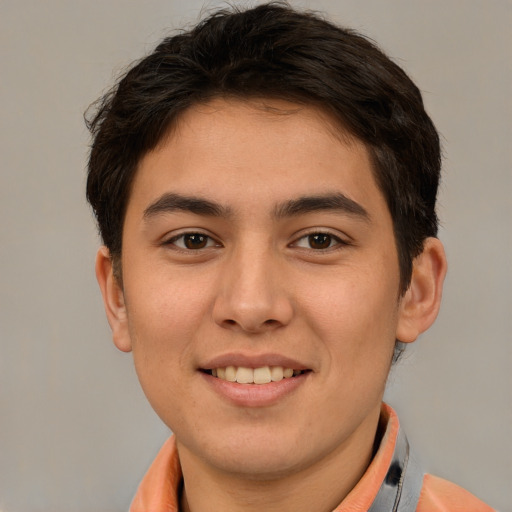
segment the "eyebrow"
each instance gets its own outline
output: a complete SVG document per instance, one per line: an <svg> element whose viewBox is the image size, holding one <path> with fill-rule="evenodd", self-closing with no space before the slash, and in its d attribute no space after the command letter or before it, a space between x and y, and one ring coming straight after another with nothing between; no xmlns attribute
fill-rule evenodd
<svg viewBox="0 0 512 512"><path fill-rule="evenodd" d="M214 202L202 198L172 193L166 193L159 198L144 210L143 219L149 219L158 215L180 211L188 212L203 216L224 217L230 216L232 212L230 208L226 207Z"/></svg>
<svg viewBox="0 0 512 512"><path fill-rule="evenodd" d="M274 210L274 217L278 219L298 216L317 211L335 211L361 218L366 221L370 220L370 216L363 206L341 193L319 195L304 196L278 204ZM183 211L203 216L222 217L230 217L233 212L231 208L203 198L172 193L165 193L145 209L143 217L147 220L158 215Z"/></svg>
<svg viewBox="0 0 512 512"><path fill-rule="evenodd" d="M276 207L275 212L275 218L292 217L318 211L334 211L343 213L351 216L358 217L366 221L370 221L370 216L365 208L360 204L341 193L310 196L305 196L285 202L285 203Z"/></svg>

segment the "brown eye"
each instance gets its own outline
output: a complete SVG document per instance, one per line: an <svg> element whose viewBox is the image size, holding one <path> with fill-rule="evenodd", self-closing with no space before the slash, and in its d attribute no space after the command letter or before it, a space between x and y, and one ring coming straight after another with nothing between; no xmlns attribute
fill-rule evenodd
<svg viewBox="0 0 512 512"><path fill-rule="evenodd" d="M333 241L333 237L328 234L322 233L316 233L308 236L308 243L310 248L319 250L326 249L330 247Z"/></svg>
<svg viewBox="0 0 512 512"><path fill-rule="evenodd" d="M174 245L180 249L187 250L199 250L208 248L213 247L219 245L211 237L202 233L188 232L190 233L184 233L173 238L166 242L166 245Z"/></svg>
<svg viewBox="0 0 512 512"><path fill-rule="evenodd" d="M183 242L185 247L192 250L206 248L209 238L205 235L197 233L193 234L187 234L183 236Z"/></svg>
<svg viewBox="0 0 512 512"><path fill-rule="evenodd" d="M320 232L314 232L303 236L291 245L298 248L316 251L324 251L328 249L336 249L336 248L348 245L348 243L336 236L327 232L318 231Z"/></svg>

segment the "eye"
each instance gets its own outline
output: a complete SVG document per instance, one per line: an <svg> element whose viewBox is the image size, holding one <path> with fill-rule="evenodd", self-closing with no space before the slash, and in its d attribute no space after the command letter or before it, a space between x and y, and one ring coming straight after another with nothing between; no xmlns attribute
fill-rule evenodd
<svg viewBox="0 0 512 512"><path fill-rule="evenodd" d="M312 233L302 237L295 242L294 246L302 248L317 250L325 250L334 247L338 245L347 245L341 239L329 233L318 232L316 233Z"/></svg>
<svg viewBox="0 0 512 512"><path fill-rule="evenodd" d="M187 250L198 250L218 246L219 244L209 236L202 233L183 233L179 235L172 238L166 242L166 245L174 245L180 249Z"/></svg>

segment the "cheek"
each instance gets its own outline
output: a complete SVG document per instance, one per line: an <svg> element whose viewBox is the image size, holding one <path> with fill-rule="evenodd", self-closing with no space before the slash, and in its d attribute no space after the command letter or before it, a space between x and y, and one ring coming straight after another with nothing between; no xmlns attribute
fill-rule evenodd
<svg viewBox="0 0 512 512"><path fill-rule="evenodd" d="M148 400L156 412L167 425L175 427L180 417L186 412L181 396L190 395L189 379L183 377L192 375L194 371L191 365L191 355L195 346L194 337L201 318L204 314L204 301L198 293L185 283L162 279L155 283L148 279L127 287L127 306L135 369L142 388ZM137 296L130 296L129 289L137 290Z"/></svg>
<svg viewBox="0 0 512 512"><path fill-rule="evenodd" d="M377 272L376 268L388 268L380 261L371 266L334 271L329 279L322 280L325 285L311 288L304 304L305 316L311 327L325 343L332 359L332 364L343 364L349 371L356 370L360 366L381 365L387 366L394 346L398 311L398 279L391 273Z"/></svg>
<svg viewBox="0 0 512 512"><path fill-rule="evenodd" d="M127 299L127 306L130 334L132 342L134 362L141 381L151 379L151 374L158 374L162 380L173 380L177 378L176 370L187 370L185 362L189 360L188 355L194 346L194 335L207 312L208 305L207 294L195 287L190 279L167 278L163 275L156 273L159 277L155 279L147 275L133 283L127 282L125 292ZM137 291L132 295L131 290Z"/></svg>
<svg viewBox="0 0 512 512"><path fill-rule="evenodd" d="M127 284L126 296L128 301L129 313L133 326L136 330L151 331L162 331L163 335L170 336L182 330L192 330L197 319L203 315L208 298L207 287L204 282L190 278L177 271L173 273L156 271L141 277L137 282ZM137 293L130 293L133 289Z"/></svg>

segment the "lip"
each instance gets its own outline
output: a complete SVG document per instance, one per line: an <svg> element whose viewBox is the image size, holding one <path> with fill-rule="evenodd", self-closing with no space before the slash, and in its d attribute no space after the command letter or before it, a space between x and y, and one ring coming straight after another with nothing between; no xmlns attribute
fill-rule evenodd
<svg viewBox="0 0 512 512"><path fill-rule="evenodd" d="M312 372L307 372L294 377L282 379L280 382L272 382L265 384L242 384L228 381L214 377L212 375L199 371L199 373L209 387L224 400L235 406L248 408L267 407L275 405L293 393L300 387L304 385Z"/></svg>

